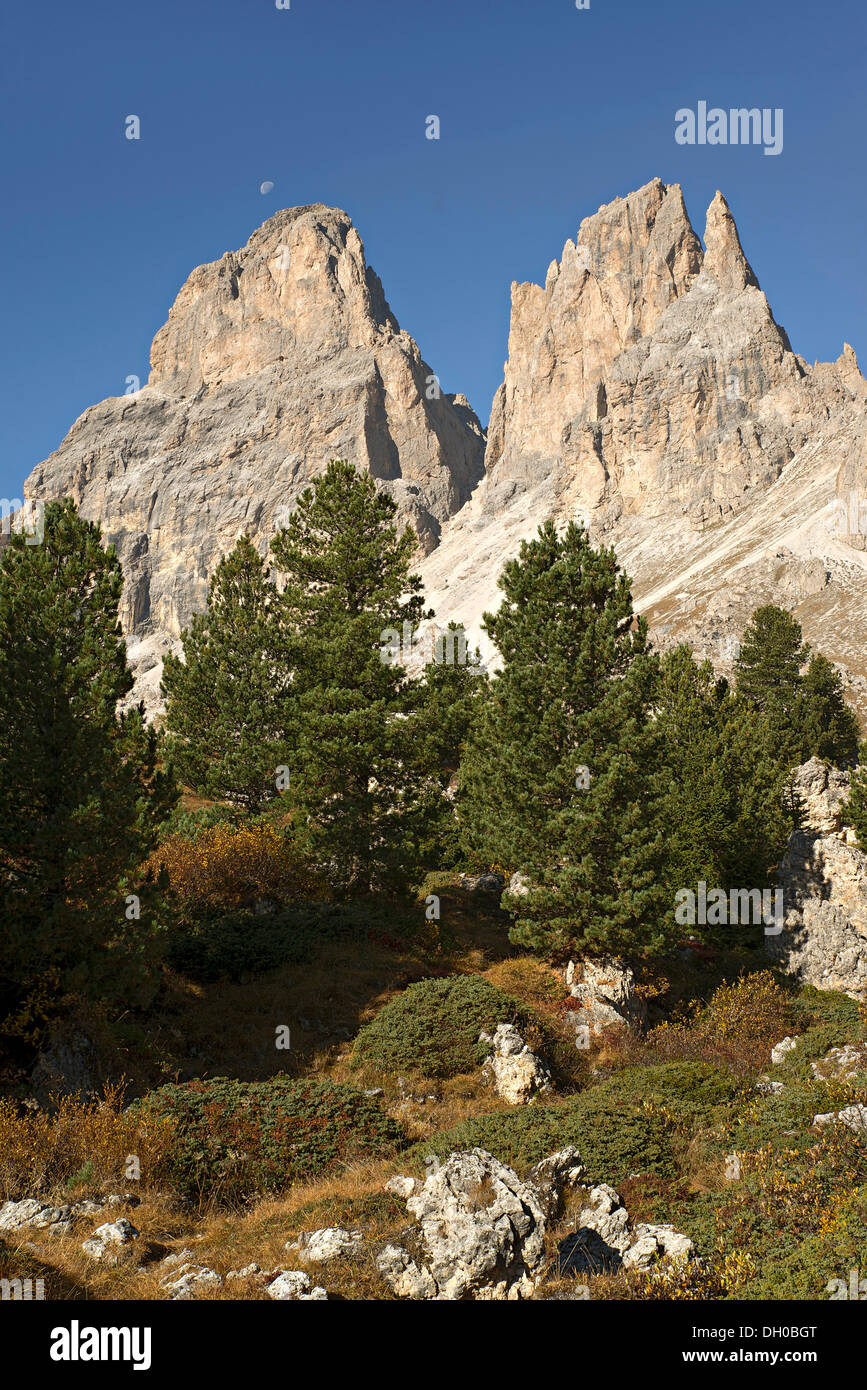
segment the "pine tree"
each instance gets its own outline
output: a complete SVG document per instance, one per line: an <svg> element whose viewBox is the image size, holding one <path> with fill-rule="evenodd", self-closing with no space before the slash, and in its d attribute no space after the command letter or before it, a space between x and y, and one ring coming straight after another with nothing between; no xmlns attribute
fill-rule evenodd
<svg viewBox="0 0 867 1390"><path fill-rule="evenodd" d="M281 596L281 619L296 646L297 746L291 755L292 799L307 827L309 851L328 870L336 891L345 895L374 891L395 895L414 877L420 861L429 780L418 748L417 681L409 678L396 650L426 616L419 578L409 572L417 541L408 527L400 536L393 522L397 504L370 479L344 460L332 460L324 474L302 493L286 527L272 541L272 553L287 582Z"/></svg>
<svg viewBox="0 0 867 1390"><path fill-rule="evenodd" d="M117 718L117 704L133 687L117 613L123 577L113 548L102 549L99 527L78 517L71 500L46 506L43 542L34 547L15 534L0 563L0 999L0 1028L14 1036L35 1037L48 1018L63 1011L73 997L85 994L91 1000L145 1000L155 988L150 963L159 924L155 887L140 871L177 796L171 773L160 770L160 742L154 729L146 727L141 707Z"/></svg>
<svg viewBox="0 0 867 1390"><path fill-rule="evenodd" d="M594 954L661 950L674 929L672 911L661 876L664 847L655 765L659 742L648 713L659 663L648 649L646 622L634 618L629 581L619 570L612 550L592 548L584 529L571 522L561 538L549 521L506 567L499 581L505 597L496 615L484 614L484 626L503 657L464 759L466 844L476 861L520 871L530 880L527 895L503 899L515 918L511 939L557 959L577 950Z"/></svg>
<svg viewBox="0 0 867 1390"><path fill-rule="evenodd" d="M479 653L469 651L462 628L450 621L443 641L437 643L433 659L425 665L423 683L417 691L418 724L420 737L419 752L422 764L430 773L430 828L424 844L424 862L430 868L455 868L462 860L460 825L457 812L463 796L460 780L460 769L470 731L489 689L488 675L481 669Z"/></svg>
<svg viewBox="0 0 867 1390"><path fill-rule="evenodd" d="M737 693L763 716L767 727L767 752L784 767L792 770L807 757L802 723L803 713L801 669L809 655L809 647L803 643L801 626L790 613L773 605L765 605L755 611L744 633L738 658L735 664Z"/></svg>
<svg viewBox="0 0 867 1390"><path fill-rule="evenodd" d="M867 853L867 739L859 747L859 759L858 764L851 773L850 784L850 797L845 809L845 823L856 830L859 848Z"/></svg>
<svg viewBox="0 0 867 1390"><path fill-rule="evenodd" d="M801 686L801 669L809 653L809 648L803 644L800 624L790 613L773 605L766 605L755 610L743 636L736 665L737 687L739 693L761 711L773 712L792 709Z"/></svg>
<svg viewBox="0 0 867 1390"><path fill-rule="evenodd" d="M253 543L243 535L230 553L221 560L211 580L206 614L195 615L183 638L184 661L169 654L165 663L162 689L167 701L166 726L177 772L183 782L199 794L227 801L255 815L279 793L277 769L286 764L292 736L292 655L281 625L276 589Z"/></svg>
<svg viewBox="0 0 867 1390"><path fill-rule="evenodd" d="M802 761L814 755L840 766L850 764L857 756L861 732L857 716L845 702L841 675L822 654L816 653L811 658L806 672L803 678L798 722L802 733Z"/></svg>
<svg viewBox="0 0 867 1390"><path fill-rule="evenodd" d="M738 693L766 717L769 731L768 751L782 764L792 768L814 756L845 764L855 756L860 735L858 720L843 699L841 678L824 655L810 653L810 648L802 642L801 626L791 614L770 604L756 610L745 632L736 666ZM801 670L810 657L806 674Z"/></svg>
<svg viewBox="0 0 867 1390"><path fill-rule="evenodd" d="M710 661L697 664L688 646L681 646L662 658L655 712L663 742L662 755L666 778L667 866L666 875L672 897L679 888L696 890L700 880L710 888L766 889L774 886L772 872L784 848L788 826L782 800L786 768L770 755L766 718L745 701L733 695L725 681L715 679ZM698 929L704 938L732 946L736 938L756 941L756 928L739 933L725 927Z"/></svg>

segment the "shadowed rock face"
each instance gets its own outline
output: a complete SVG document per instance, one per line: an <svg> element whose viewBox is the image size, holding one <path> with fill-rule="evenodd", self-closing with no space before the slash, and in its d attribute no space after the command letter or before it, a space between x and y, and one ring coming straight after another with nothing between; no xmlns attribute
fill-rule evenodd
<svg viewBox="0 0 867 1390"><path fill-rule="evenodd" d="M792 834L778 872L778 883L783 890L786 914L782 931L765 938L768 951L784 969L819 989L844 991L857 1000L865 997L867 989L867 856L858 847L856 833L845 824L851 774L827 767L816 757L794 770L792 784L795 801L800 811L800 828Z"/></svg>
<svg viewBox="0 0 867 1390"><path fill-rule="evenodd" d="M127 577L121 620L127 634L176 636L205 602L208 579L219 559L245 530L264 551L284 509L332 457L346 457L381 481L399 503L400 519L416 527L423 551L436 545L442 524L466 501L483 472L484 433L464 397L437 396L438 384L415 343L390 314L379 279L366 264L361 238L344 211L317 205L281 211L256 230L245 247L192 271L152 344L149 382L136 394L107 400L83 413L56 452L34 469L24 489L38 499L72 495L85 516L102 522L105 539L115 542Z"/></svg>
<svg viewBox="0 0 867 1390"><path fill-rule="evenodd" d="M703 248L688 219L680 188L657 180L587 217L549 268L544 286L513 284L508 362L494 400L486 450L486 477L468 506L451 519L421 569L439 624L460 620L475 635L483 612L500 604L496 581L504 563L545 519L583 521L596 541L613 545L661 647L688 639L722 671L730 671L743 625L759 603L776 602L795 611L808 637L843 667L849 696L866 713L867 573L867 384L848 345L836 363L810 365L791 349L744 254L730 208L719 192L708 209ZM861 529L856 520L858 499L863 499Z"/></svg>

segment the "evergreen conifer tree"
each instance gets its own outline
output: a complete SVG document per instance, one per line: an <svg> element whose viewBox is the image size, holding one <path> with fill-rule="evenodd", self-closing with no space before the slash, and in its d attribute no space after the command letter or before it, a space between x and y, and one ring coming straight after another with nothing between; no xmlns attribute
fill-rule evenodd
<svg viewBox="0 0 867 1390"><path fill-rule="evenodd" d="M152 963L159 924L156 886L142 877L141 866L157 842L157 831L178 797L170 771L161 771L159 736L145 725L141 707L117 717L117 704L133 687L117 613L123 576L113 548L102 549L99 527L79 517L71 500L46 505L43 543L30 547L22 535L13 535L0 564L0 1029L13 1036L36 1037L47 1020L64 1010L72 999L143 1001L154 991Z"/></svg>
<svg viewBox="0 0 867 1390"><path fill-rule="evenodd" d="M786 768L770 754L766 717L744 700L732 694L724 680L715 679L710 661L697 663L685 644L663 657L655 711L663 741L662 756L666 777L667 877L672 895L679 889L696 890L701 880L710 888L758 890L774 887L772 872L784 848L789 826L782 801ZM728 945L757 939L756 927L736 933L727 926L698 928L702 938Z"/></svg>
<svg viewBox="0 0 867 1390"><path fill-rule="evenodd" d="M659 741L649 714L659 662L648 648L646 622L634 617L629 582L619 570L612 549L593 549L583 528L571 522L561 537L549 521L505 568L499 583L505 597L496 615L485 614L484 627L502 654L503 666L494 677L464 762L466 843L477 860L526 874L530 891L503 899L515 918L511 939L556 959L578 950L598 954L660 950L674 931L672 909L662 877L664 838L656 769Z"/></svg>
<svg viewBox="0 0 867 1390"><path fill-rule="evenodd" d="M858 764L851 773L850 786L850 797L845 809L845 822L856 830L859 848L867 853L867 739L859 746L859 759Z"/></svg>
<svg viewBox="0 0 867 1390"><path fill-rule="evenodd" d="M255 816L279 793L277 769L286 764L294 726L291 708L293 665L290 645L282 629L276 589L256 549L248 537L242 535L232 551L221 560L210 581L207 612L195 615L183 638L184 660L169 654L165 661L162 689L167 701L166 724L175 765L180 779L199 794L225 800Z"/></svg>
<svg viewBox="0 0 867 1390"><path fill-rule="evenodd" d="M857 756L861 732L857 715L845 702L841 675L824 655L816 652L810 659L802 684L799 725L803 732L802 755L804 759L814 755L838 765L849 765Z"/></svg>
<svg viewBox="0 0 867 1390"><path fill-rule="evenodd" d="M815 755L837 763L850 761L855 755L860 734L857 718L844 701L841 678L827 659L819 653L811 655L809 647L803 643L801 626L791 614L771 604L756 610L744 634L736 669L738 693L766 717L769 733L769 752L780 764L792 768ZM807 672L801 672L809 657Z"/></svg>
<svg viewBox="0 0 867 1390"><path fill-rule="evenodd" d="M450 621L444 642L438 642L433 659L424 667L424 680L417 693L421 740L420 751L423 763L430 773L430 827L425 841L424 860L430 868L455 868L462 859L460 827L457 812L463 794L460 782L460 770L470 731L488 691L489 683L486 673L481 669L479 653L469 651L462 628Z"/></svg>
<svg viewBox="0 0 867 1390"><path fill-rule="evenodd" d="M421 859L429 780L420 746L422 736L417 713L417 679L408 676L400 654L426 613L419 578L409 572L417 541L408 527L399 536L393 521L397 506L369 477L344 460L332 460L324 474L302 493L285 529L274 538L271 551L286 580L281 597L281 615L297 655L295 671L297 746L291 755L292 799L307 827L309 852L326 867L336 891L348 896L366 892L398 893L416 875Z"/></svg>
<svg viewBox="0 0 867 1390"><path fill-rule="evenodd" d="M756 609L744 633L736 665L737 687L739 693L761 711L791 710L801 686L801 669L809 653L809 648L803 644L800 624L790 613L773 605L766 605Z"/></svg>

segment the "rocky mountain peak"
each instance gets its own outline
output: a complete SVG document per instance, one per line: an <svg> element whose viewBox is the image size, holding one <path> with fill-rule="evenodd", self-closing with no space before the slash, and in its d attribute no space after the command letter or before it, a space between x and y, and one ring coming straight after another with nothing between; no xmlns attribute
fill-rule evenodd
<svg viewBox="0 0 867 1390"><path fill-rule="evenodd" d="M867 385L850 346L834 362L811 365L793 351L746 258L731 209L719 191L707 211L704 251L689 221L680 188L656 179L584 219L541 285L513 285L508 360L493 405L486 454L486 478L468 506L452 518L422 571L439 622L460 621L475 635L483 611L498 607L497 574L544 519L584 521L594 538L614 546L658 643L687 640L729 673L740 635L753 609L765 601L784 605L799 616L806 635L842 666L850 697L867 713L867 617L863 600L867 560ZM495 658L480 634L482 654Z"/></svg>
<svg viewBox="0 0 867 1390"><path fill-rule="evenodd" d="M152 346L149 385L187 396L198 389L248 377L303 347L312 361L324 361L342 351L372 348L379 338L386 342L400 333L376 275L367 265L361 239L346 212L319 204L280 211L258 228L240 251L227 252L216 262L196 268L185 282Z"/></svg>
<svg viewBox="0 0 867 1390"><path fill-rule="evenodd" d="M702 269L703 273L715 280L721 289L737 292L749 287L759 288L758 282L743 252L737 228L729 206L721 192L717 191L707 211L705 234L705 251Z"/></svg>
<svg viewBox="0 0 867 1390"><path fill-rule="evenodd" d="M209 575L242 531L250 535L263 553L298 494L332 457L344 457L370 472L398 503L398 519L415 527L423 552L436 546L442 526L467 500L483 473L484 431L465 397L447 395L410 334L400 329L374 271L367 265L361 237L345 211L318 204L279 211L254 232L245 246L191 272L152 343L149 382L131 395L110 398L84 412L53 455L35 468L24 486L28 498L73 497L84 516L102 522L105 538L115 544L127 575L121 616L139 666L150 664L157 682L159 655L205 604Z"/></svg>

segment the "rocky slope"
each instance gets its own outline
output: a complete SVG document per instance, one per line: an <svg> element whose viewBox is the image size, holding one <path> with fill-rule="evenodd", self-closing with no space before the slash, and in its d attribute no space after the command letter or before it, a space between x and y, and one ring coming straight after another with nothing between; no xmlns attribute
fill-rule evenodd
<svg viewBox="0 0 867 1390"><path fill-rule="evenodd" d="M453 618L475 629L484 610L498 604L496 578L502 564L546 517L582 519L597 539L613 545L634 582L634 592L663 646L686 637L724 669L730 664L743 623L758 602L775 601L795 610L810 637L847 668L851 695L866 696L863 650L867 627L864 544L850 498L867 496L867 384L848 345L835 363L810 365L793 351L746 260L730 210L719 192L708 210L703 248L689 222L679 187L655 181L587 217L548 271L545 286L513 284L509 355L488 430L484 483L446 529L422 568L440 622Z"/></svg>
<svg viewBox="0 0 867 1390"><path fill-rule="evenodd" d="M446 397L411 336L400 328L388 306L379 279L367 264L360 236L345 212L315 204L279 212L255 231L245 247L191 272L152 345L150 377L136 394L110 398L84 412L55 453L34 469L24 488L28 498L74 497L84 516L101 521L106 538L116 544L127 577L122 619L138 669L153 668L148 695L155 695L161 652L205 603L209 575L243 530L264 550L285 508L331 457L346 457L370 471L396 498L402 519L416 527L423 551L436 545L442 524L466 502L483 473L484 433L464 397Z"/></svg>

